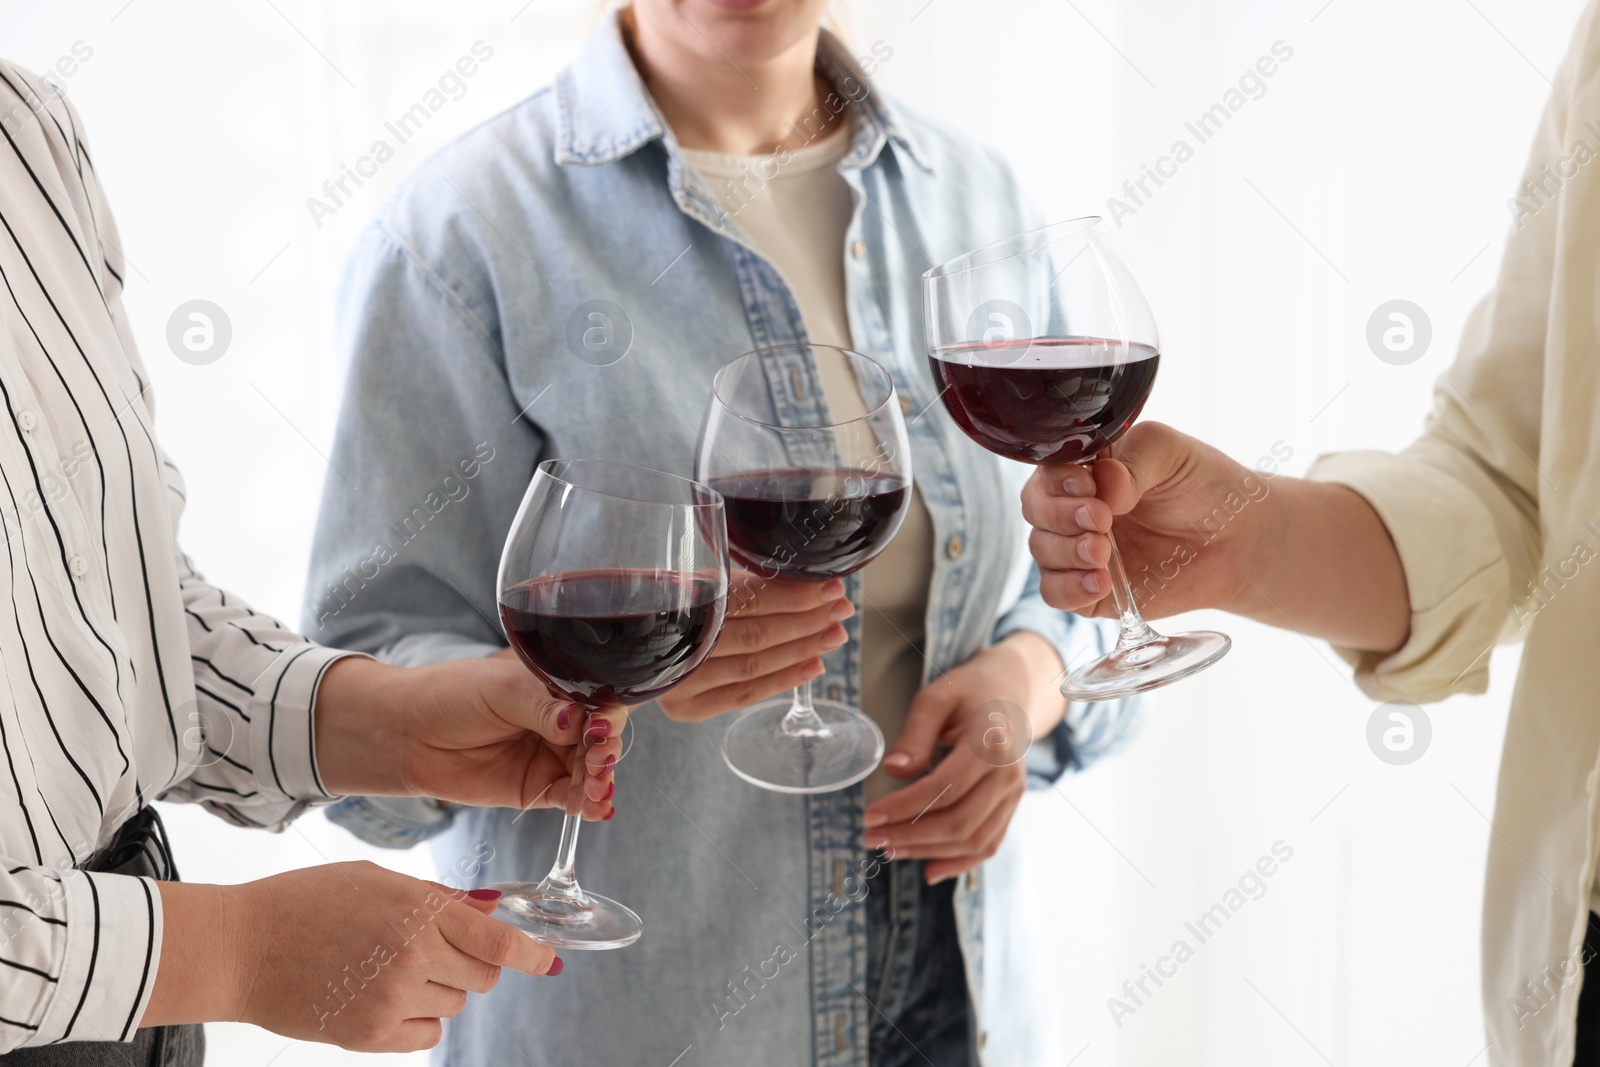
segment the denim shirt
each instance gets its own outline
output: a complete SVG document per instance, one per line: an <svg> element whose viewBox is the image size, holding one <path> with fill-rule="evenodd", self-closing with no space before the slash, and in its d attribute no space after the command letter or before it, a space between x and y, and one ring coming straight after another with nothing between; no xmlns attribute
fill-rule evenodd
<svg viewBox="0 0 1600 1067"><path fill-rule="evenodd" d="M698 427L715 369L734 354L806 336L795 300L773 267L751 250L713 192L690 167L639 78L612 18L553 84L465 135L411 174L359 241L345 277L339 341L351 367L314 548L305 622L309 636L412 665L491 653L504 644L496 619L495 578L502 543L535 464L548 457L599 457L690 475ZM862 1067L873 1008L860 992L868 961L861 895L873 858L864 850L861 787L805 798L762 791L737 780L719 758L724 719L685 725L645 707L634 713L611 822L585 825L578 857L583 884L633 906L645 920L644 939L623 951L569 954L562 979L537 981L509 975L450 1026L442 1055L448 1064L671 1063L693 1045L693 1064ZM818 68L851 103L854 143L839 166L855 200L844 253L853 345L890 368L906 412L915 475L937 532L927 620L924 683L1018 629L1042 634L1072 664L1112 641L1106 628L1048 607L1039 596L1017 494L1029 471L979 449L943 413L924 354L919 275L940 260L1037 225L1009 170L995 155L888 105L838 41L825 35ZM401 848L434 835L443 878L465 884L541 878L555 852L559 813L440 808L425 800L348 798L329 815L368 841ZM1055 1026L1022 987L985 999L983 900L1006 892L974 872L962 878L954 898L979 1046L1026 1048L1028 1028ZM1131 737L1132 705L1074 705L1061 729L1033 744L1028 763L1041 782L1093 760ZM816 685L831 699L859 700L859 614Z"/></svg>

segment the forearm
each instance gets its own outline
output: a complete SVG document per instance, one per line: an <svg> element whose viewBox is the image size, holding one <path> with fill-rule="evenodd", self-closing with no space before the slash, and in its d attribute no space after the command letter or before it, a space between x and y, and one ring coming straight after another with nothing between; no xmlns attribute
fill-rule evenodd
<svg viewBox="0 0 1600 1067"><path fill-rule="evenodd" d="M246 959L242 927L235 916L234 899L240 888L211 885L164 882L157 883L161 898L163 917L160 957L155 979L141 1027L237 1020L242 990L248 986L252 967Z"/></svg>
<svg viewBox="0 0 1600 1067"><path fill-rule="evenodd" d="M1410 606L1406 578L1397 549L1378 514L1362 496L1345 486L1283 477L1274 481L1271 494L1258 504L1247 544L1238 557L1239 583L1234 601L1224 606L1235 613L1354 649L1387 653L1403 646L1410 631Z"/></svg>

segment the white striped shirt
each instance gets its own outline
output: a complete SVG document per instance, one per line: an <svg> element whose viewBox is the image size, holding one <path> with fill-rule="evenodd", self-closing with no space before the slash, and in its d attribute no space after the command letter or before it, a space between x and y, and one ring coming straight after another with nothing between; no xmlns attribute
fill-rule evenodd
<svg viewBox="0 0 1600 1067"><path fill-rule="evenodd" d="M75 871L131 815L155 798L197 801L238 823L279 828L311 802L325 798L313 760L310 710L321 674L339 653L319 647L204 581L176 545L184 484L153 436L151 394L121 304L125 261L75 110L47 83L0 60L0 515L0 587L9 593L9 608L0 605L0 1051L67 1040L129 1040L146 1006L162 944L160 896L145 879Z"/></svg>

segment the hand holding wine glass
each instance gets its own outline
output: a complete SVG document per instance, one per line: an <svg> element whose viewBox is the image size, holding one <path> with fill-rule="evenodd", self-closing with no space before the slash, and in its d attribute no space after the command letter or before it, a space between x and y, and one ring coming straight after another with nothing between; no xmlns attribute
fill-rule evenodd
<svg viewBox="0 0 1600 1067"><path fill-rule="evenodd" d="M1131 575L1152 576L1139 602L1143 615L1159 618L1201 608L1215 608L1242 613L1256 598L1245 578L1247 562L1262 559L1262 546L1270 540L1270 514L1258 505L1267 495L1266 478L1208 445L1160 423L1140 423L1118 442L1115 456L1101 456L1092 465L1058 464L1039 466L1022 491L1023 515L1033 528L1029 547L1041 570L1041 595L1052 606L1090 616L1117 617L1108 571L1113 523L1122 560ZM1224 524L1216 521L1216 509L1230 497L1252 503Z"/></svg>
<svg viewBox="0 0 1600 1067"><path fill-rule="evenodd" d="M699 722L749 706L820 676L825 670L820 657L846 643L847 635L841 623L856 613L839 579L821 583L764 578L749 571L737 570L730 575L729 610L719 640L703 664L679 686L657 700L668 717L680 722Z"/></svg>

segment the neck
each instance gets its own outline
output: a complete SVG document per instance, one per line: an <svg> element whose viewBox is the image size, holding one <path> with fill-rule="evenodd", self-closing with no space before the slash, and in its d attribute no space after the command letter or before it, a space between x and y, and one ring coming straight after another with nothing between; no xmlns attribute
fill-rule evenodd
<svg viewBox="0 0 1600 1067"><path fill-rule="evenodd" d="M706 60L674 43L664 27L654 26L649 18L639 20L630 8L624 12L623 34L639 72L681 147L733 155L767 154L801 147L832 131L842 121L843 109L835 116L823 102L832 89L815 71L818 37L812 34L765 61ZM667 17L683 18L675 12Z"/></svg>

